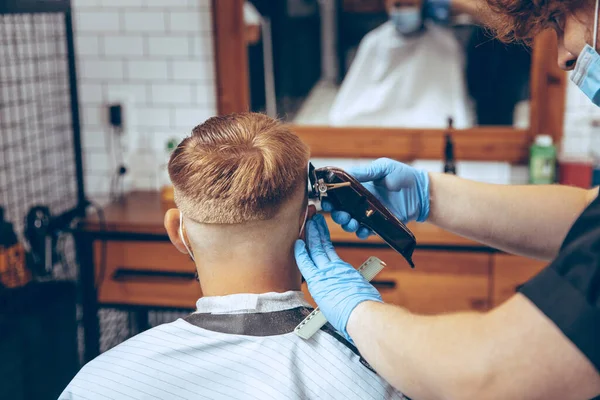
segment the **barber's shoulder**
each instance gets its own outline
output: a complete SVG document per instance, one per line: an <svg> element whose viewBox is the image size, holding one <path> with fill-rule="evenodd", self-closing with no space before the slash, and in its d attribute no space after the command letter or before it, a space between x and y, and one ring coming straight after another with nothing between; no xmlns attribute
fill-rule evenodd
<svg viewBox="0 0 600 400"><path fill-rule="evenodd" d="M492 372L509 371L511 375L519 375L519 379L514 388L520 389L524 398L592 398L600 393L600 375L597 369L597 351L589 352L591 335L583 342L577 339L583 337L572 329L585 322L581 320L574 322L572 327L568 327L553 313L553 309L540 304L533 298L519 293L487 315L486 336L489 340L489 351L503 354L502 360L493 366ZM554 305L560 304L560 295L555 292ZM560 314L568 314L568 310L563 310ZM546 293L551 298L553 293ZM540 369L540 365L546 366Z"/></svg>
<svg viewBox="0 0 600 400"><path fill-rule="evenodd" d="M598 188L594 188L587 191L584 195L585 206L583 210L573 210L574 213L580 213L567 233L560 248L560 252L553 264L557 264L558 259L563 259L568 255L575 253L580 253L583 248L587 246L592 242L596 242L600 241L600 199L598 196Z"/></svg>

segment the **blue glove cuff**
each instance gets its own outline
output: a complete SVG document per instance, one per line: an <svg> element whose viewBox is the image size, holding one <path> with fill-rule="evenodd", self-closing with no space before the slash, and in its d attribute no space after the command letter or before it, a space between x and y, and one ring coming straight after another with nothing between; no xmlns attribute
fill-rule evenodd
<svg viewBox="0 0 600 400"><path fill-rule="evenodd" d="M355 345L353 341L349 335L347 331L347 324L349 320L350 316L355 308L361 303L367 301L373 301L383 303L383 301L378 292L377 296L373 295L361 297L353 300L354 304L349 304L351 305L346 306L344 315L341 316L341 320L346 322L344 323L343 330L339 332L344 336L344 338L348 341L353 345Z"/></svg>

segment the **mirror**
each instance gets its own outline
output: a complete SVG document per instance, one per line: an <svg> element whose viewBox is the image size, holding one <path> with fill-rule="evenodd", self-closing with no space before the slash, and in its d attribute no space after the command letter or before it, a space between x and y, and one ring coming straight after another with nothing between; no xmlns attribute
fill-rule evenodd
<svg viewBox="0 0 600 400"><path fill-rule="evenodd" d="M348 65L348 70L352 67L357 51L349 50L330 54L343 54L349 61L345 64L332 57L321 58L322 47L337 48L339 44L330 37L324 40L321 27L324 17L323 7L329 7L355 19L379 17L379 22L365 28L355 37L344 34L344 40L356 48L365 35L382 26L388 19L384 0L251 0L212 0L218 111L222 114L252 110L263 111L292 122L290 128L308 144L314 157L353 158L389 157L405 161L440 158L446 141L448 112L433 111L440 128L418 128L407 126L360 126L304 125L298 123L298 114L315 86L325 76L340 90L348 71L340 77L333 73L332 65ZM482 89L476 104L480 109L471 113L483 115L481 107L487 107L492 118L504 114L504 122L481 119L471 129L453 129L451 133L457 160L490 161L503 161L515 164L528 163L529 147L537 134L550 134L558 144L562 138L567 75L557 67L557 40L554 31L548 30L537 36L531 48L514 47L508 48L482 35L483 44L472 45L477 50L489 46L497 50L497 59L483 57L480 64L471 64L471 70L464 66L463 83L468 90L470 75L481 72L483 85L488 84L492 89ZM277 76L275 58L264 56L271 53L277 40L271 39L274 21L268 14L269 7L295 15L296 22L287 21L285 27L288 34L284 48L288 54L310 54L320 62L302 63L303 58L297 56L294 63L285 64L283 79ZM452 35L460 43L473 43L460 38L473 37L474 24L461 18L454 19ZM281 81L292 88L300 73L312 78L300 86L305 89L277 99ZM530 65L529 69L522 67L520 75L503 64L512 58L509 51L518 51ZM501 106L499 94L510 79L515 88L504 113L497 113ZM348 25L341 24L339 16L335 19L337 32L348 26L347 32L353 32L357 23L352 19L340 19ZM300 35L299 20L312 27L311 34ZM321 115L330 115L326 106L318 106ZM418 0L397 0L412 3ZM290 111L283 112L284 107L290 107ZM417 91L420 97L425 91Z"/></svg>
<svg viewBox="0 0 600 400"><path fill-rule="evenodd" d="M530 97L532 58L531 49L519 44L505 45L492 38L467 16L453 16L445 27L421 16L421 0L387 0L371 1L349 0L252 0L244 5L246 25L256 27L247 44L250 110L264 112L298 126L360 127L435 129L446 129L450 122L455 129L491 126L502 126L526 129L530 126Z"/></svg>

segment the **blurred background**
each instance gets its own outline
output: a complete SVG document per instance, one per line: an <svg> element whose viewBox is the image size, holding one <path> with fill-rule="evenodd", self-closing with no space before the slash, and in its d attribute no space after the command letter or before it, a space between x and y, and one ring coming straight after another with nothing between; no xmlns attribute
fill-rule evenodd
<svg viewBox="0 0 600 400"><path fill-rule="evenodd" d="M497 184L562 183L588 188L600 182L600 112L556 67L555 37L546 33L529 46L501 43L489 36L473 17L456 10L446 14L418 0L2 0L0 10L0 399L55 399L85 362L147 328L182 317L194 309L200 291L191 261L171 247L161 222L165 209L174 206L166 166L171 150L197 125L213 115L250 110L281 118L311 146L314 164L347 167L386 155L422 168ZM511 256L426 224L412 226L420 246L414 256L418 269L409 272L401 257L375 238L358 245L355 238L332 225L332 238L342 257L355 265L374 254L393 266L374 282L386 301L423 313L488 309L507 299L519 285L545 266L537 261Z"/></svg>

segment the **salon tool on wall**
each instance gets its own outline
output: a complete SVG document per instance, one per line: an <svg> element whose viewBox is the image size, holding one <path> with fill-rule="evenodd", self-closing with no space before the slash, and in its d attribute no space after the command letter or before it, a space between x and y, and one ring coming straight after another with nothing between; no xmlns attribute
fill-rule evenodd
<svg viewBox="0 0 600 400"><path fill-rule="evenodd" d="M56 249L58 240L58 231L51 226L53 221L51 213L48 207L39 205L31 208L28 213L25 219L25 228L24 235L29 246L28 253L28 264L33 272L39 276L49 275L52 271L54 263L58 261L59 257Z"/></svg>
<svg viewBox="0 0 600 400"><path fill-rule="evenodd" d="M31 280L31 276L30 272L26 267L24 250L17 237L12 224L4 219L4 209L0 206L0 286L11 288L23 286Z"/></svg>
<svg viewBox="0 0 600 400"><path fill-rule="evenodd" d="M295 334L304 339L309 339L327 323L325 316L321 313L318 307L312 311L294 330ZM371 256L357 269L366 280L370 281L387 265L377 257Z"/></svg>
<svg viewBox="0 0 600 400"><path fill-rule="evenodd" d="M110 135L105 135L107 142L107 148L112 156L114 172L111 177L110 188L110 197L113 201L121 199L124 193L124 178L128 171L124 159L124 151L122 142L124 133L124 106L120 103L108 104L108 121L111 127Z"/></svg>
<svg viewBox="0 0 600 400"><path fill-rule="evenodd" d="M326 197L336 209L347 212L362 225L370 229L379 236L391 247L399 253L406 259L410 266L414 268L414 264L412 260L412 255L416 246L416 239L412 232L403 223L357 180L342 169L331 167L327 167L316 169L310 163L309 168L309 198L313 201L319 201Z"/></svg>

